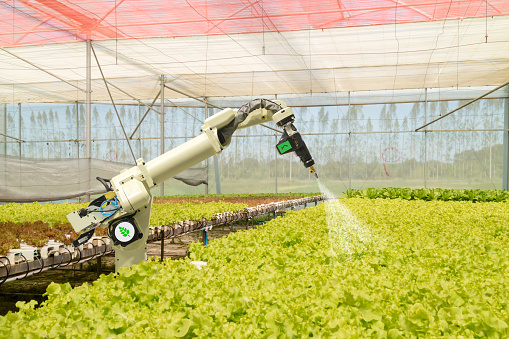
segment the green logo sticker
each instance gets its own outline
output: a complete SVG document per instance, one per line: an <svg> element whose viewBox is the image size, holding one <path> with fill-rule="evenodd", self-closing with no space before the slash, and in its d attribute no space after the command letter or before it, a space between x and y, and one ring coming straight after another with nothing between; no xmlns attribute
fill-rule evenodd
<svg viewBox="0 0 509 339"><path fill-rule="evenodd" d="M129 233L130 233L128 229L124 227L120 226L119 228L120 230L120 234L121 232L122 236L126 237L130 237Z"/></svg>
<svg viewBox="0 0 509 339"><path fill-rule="evenodd" d="M293 148L292 147L289 140L286 141L278 145L277 146L278 150L280 154L284 154L284 153L289 151Z"/></svg>
<svg viewBox="0 0 509 339"><path fill-rule="evenodd" d="M115 228L114 234L116 239L120 241L121 242L126 243L132 241L136 235L136 232L134 227L131 223L124 221L118 224Z"/></svg>

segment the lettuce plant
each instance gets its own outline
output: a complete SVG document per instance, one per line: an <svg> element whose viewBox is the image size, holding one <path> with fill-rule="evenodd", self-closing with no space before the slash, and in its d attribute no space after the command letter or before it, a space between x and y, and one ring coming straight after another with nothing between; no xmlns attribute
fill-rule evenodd
<svg viewBox="0 0 509 339"><path fill-rule="evenodd" d="M508 338L509 308L509 252L508 205L504 203L486 203L427 201L395 199L342 199L339 206L333 201L302 210L289 212L253 230L237 232L210 242L207 248L198 243L191 245L189 257L181 260L149 261L100 278L94 284L71 288L69 284L48 286L48 300L36 308L36 302L18 303L19 311L0 318L0 337L133 337L160 338L395 338ZM358 230L369 230L370 239L354 236ZM199 270L190 261L204 261L208 264ZM342 247L355 249L341 252ZM361 241L364 246L352 246Z"/></svg>

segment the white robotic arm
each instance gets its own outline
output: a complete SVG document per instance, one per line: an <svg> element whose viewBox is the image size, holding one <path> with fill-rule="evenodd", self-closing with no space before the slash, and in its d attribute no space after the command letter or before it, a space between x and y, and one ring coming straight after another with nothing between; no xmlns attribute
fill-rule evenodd
<svg viewBox="0 0 509 339"><path fill-rule="evenodd" d="M232 133L237 129L245 128L269 121L275 121L278 126L284 129L283 135L277 145L280 155L295 151L307 169L316 175L313 161L300 135L292 124L295 118L290 108L280 101L270 101L263 99L257 99L243 106L237 111L227 108L205 120L201 129L202 134L148 162L138 158L136 166L122 172L108 181L100 178L109 192L90 203L88 207L71 213L67 216L75 231L82 234L73 244L77 247L91 238L97 226L108 227L108 234L115 250L116 270L120 267L129 267L147 259L147 250L146 246L152 201L150 190L157 185L213 155L217 155L230 144Z"/></svg>

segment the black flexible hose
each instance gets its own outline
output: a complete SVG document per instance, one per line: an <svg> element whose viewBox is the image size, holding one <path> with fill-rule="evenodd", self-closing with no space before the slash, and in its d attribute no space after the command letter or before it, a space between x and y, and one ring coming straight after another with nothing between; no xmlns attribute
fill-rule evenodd
<svg viewBox="0 0 509 339"><path fill-rule="evenodd" d="M235 118L227 125L218 130L217 134L220 142L223 146L228 143L239 124L241 124L248 116L252 112L258 109L263 108L271 111L276 112L282 109L280 105L272 101L265 99L256 99L244 105L238 110Z"/></svg>
<svg viewBox="0 0 509 339"><path fill-rule="evenodd" d="M22 256L24 260L25 261L27 266L27 270L25 275L23 278L19 278L15 280L20 280L26 278L28 275L30 271L29 263L25 256L22 254L20 253L18 254L21 258Z"/></svg>
<svg viewBox="0 0 509 339"><path fill-rule="evenodd" d="M69 265L70 265L70 264L72 261L72 254L70 250L66 247L63 248L68 251L70 256L70 259L69 262L65 265L61 267L65 267ZM63 261L63 256L62 259Z"/></svg>
<svg viewBox="0 0 509 339"><path fill-rule="evenodd" d="M4 279L0 284L1 285L8 279L10 272L10 266L11 266L9 258L5 256L1 256L0 259L5 259L4 258L7 260L7 265L1 260L0 261L5 268L7 273Z"/></svg>
<svg viewBox="0 0 509 339"><path fill-rule="evenodd" d="M36 254L37 252L37 259L41 265L41 269L36 273L38 274L42 272L44 267L44 260L40 254L39 255L39 251L35 251Z"/></svg>
<svg viewBox="0 0 509 339"><path fill-rule="evenodd" d="M53 267L52 268L52 269L56 269L60 267L60 266L63 262L63 256L61 256L60 250L59 248L58 252L60 257L61 257L61 261L60 262L58 265L59 266ZM54 253L53 256L53 257L55 261L55 257L56 257Z"/></svg>
<svg viewBox="0 0 509 339"><path fill-rule="evenodd" d="M97 247L99 246L93 246L93 242L92 244L92 248L94 249L94 256L93 254L92 258L91 258L86 261L91 260L92 260L96 258L97 254Z"/></svg>
<svg viewBox="0 0 509 339"><path fill-rule="evenodd" d="M111 189L110 181L109 179L99 178L101 177L96 177L97 180L105 187L106 191L113 191L112 187Z"/></svg>
<svg viewBox="0 0 509 339"><path fill-rule="evenodd" d="M78 260L75 264L75 265L80 263L80 262L82 258L82 253L80 249L78 248L80 247L75 247L75 250L78 250L79 255L79 259Z"/></svg>
<svg viewBox="0 0 509 339"><path fill-rule="evenodd" d="M101 255L101 256L105 255L106 251L107 245L103 239L102 238L97 240L101 241L104 245L105 247L105 248L102 254Z"/></svg>

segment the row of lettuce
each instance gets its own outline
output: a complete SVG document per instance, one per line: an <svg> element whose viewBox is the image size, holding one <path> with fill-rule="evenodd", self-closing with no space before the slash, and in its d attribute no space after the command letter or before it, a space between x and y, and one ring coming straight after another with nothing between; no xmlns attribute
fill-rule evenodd
<svg viewBox="0 0 509 339"><path fill-rule="evenodd" d="M238 232L210 242L207 247L197 244L191 245L189 257L181 260L150 261L101 278L92 284L71 289L70 285L50 285L47 291L48 300L37 307L35 302L18 304L19 312L0 317L0 337L78 337L220 338L439 338L508 338L509 308L509 227L509 209L506 203L473 204L469 202L454 202L376 199L340 199L287 214L253 230ZM192 261L202 261L208 263L199 270Z"/></svg>
<svg viewBox="0 0 509 339"><path fill-rule="evenodd" d="M89 203L61 203L57 204L49 203L37 203L23 204L13 203L0 205L0 255L6 255L8 250L19 248L21 243L33 246L42 246L50 240L58 241L68 245L78 236L68 222L66 215L72 212L86 207ZM155 226L166 225L185 220L199 220L203 218L210 220L214 214L231 211L235 212L246 208L252 202L256 204L319 195L319 193L279 193L277 194L230 194L208 195L186 195L158 197L159 201L170 199L177 202L162 202L153 204L150 225ZM97 228L95 234L99 236L106 235L106 230L102 228ZM184 201L190 198L194 201ZM208 202L199 201L203 199Z"/></svg>
<svg viewBox="0 0 509 339"><path fill-rule="evenodd" d="M208 198L212 197L216 199L227 198L273 198L277 199L282 198L297 198L310 197L320 195L320 192L310 192L296 193L291 192L287 193L245 193L239 194L235 193L223 194L194 194L188 195L166 196L161 196L156 198Z"/></svg>
<svg viewBox="0 0 509 339"><path fill-rule="evenodd" d="M9 249L16 249L23 243L32 246L42 246L50 240L58 241L68 245L78 236L68 221L66 215L87 206L84 202L80 204L72 203L48 204L33 203L29 204L16 204L12 203L0 206L0 249L0 255L5 255ZM171 224L184 220L199 220L203 218L210 219L214 214L229 211L236 211L246 208L247 204L236 204L220 201L205 203L171 203L153 204L150 225L157 226ZM106 235L106 230L100 227L96 229L95 235Z"/></svg>
<svg viewBox="0 0 509 339"><path fill-rule="evenodd" d="M388 187L386 188L347 189L344 193L345 197L350 198L379 199L391 199L420 200L431 201L435 200L444 201L459 201L482 202L500 202L509 200L509 191L492 189L488 190L476 189L460 189L424 188L413 189L409 188Z"/></svg>

